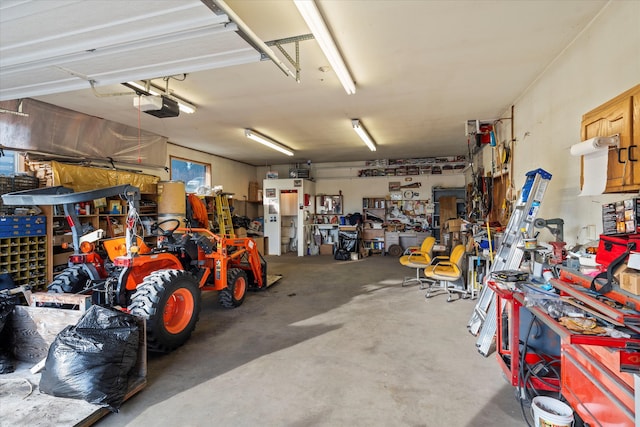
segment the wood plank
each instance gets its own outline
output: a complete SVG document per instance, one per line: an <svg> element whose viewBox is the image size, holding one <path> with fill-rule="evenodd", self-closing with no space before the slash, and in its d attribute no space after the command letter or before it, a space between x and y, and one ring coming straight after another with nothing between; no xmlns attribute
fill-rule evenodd
<svg viewBox="0 0 640 427"><path fill-rule="evenodd" d="M13 332L12 336L13 344L13 354L15 358L21 361L36 363L46 357L50 345L61 330L70 325L75 325L81 316L82 312L75 310L67 310L55 308L19 306L15 306L13 313Z"/></svg>
<svg viewBox="0 0 640 427"><path fill-rule="evenodd" d="M41 375L29 373L30 364L23 362L17 362L15 372L0 376L0 418L2 425L13 426L47 427L54 426L71 426L84 427L92 425L111 412L106 408L82 400L56 397L39 392L38 387ZM125 401L145 388L147 382L145 377L135 377L130 380L128 391L125 397Z"/></svg>
<svg viewBox="0 0 640 427"><path fill-rule="evenodd" d="M91 305L91 295L86 295L65 293L45 292L37 292L31 294L30 306L35 306L39 303L56 304L63 304L76 306L81 312L85 312Z"/></svg>
<svg viewBox="0 0 640 427"><path fill-rule="evenodd" d="M61 426L74 426L83 427L90 426L109 413L109 409L82 400L56 397L39 392L38 387L41 377L41 373L33 373L29 371L35 362L16 361L16 372L0 375L0 415L1 425L38 427ZM23 325L32 324L33 329L21 329L27 352L33 353L32 347L39 346L44 347L45 338L38 334L45 332L47 336L46 341L50 341L46 346L46 350L59 331L66 327L68 322L75 325L81 315L79 311L51 308L16 306L14 310L14 328L16 310ZM143 389L147 385L146 375L147 371L146 326L144 319L137 317L140 333L137 362L133 370L133 376L129 378L128 390L124 402ZM47 327L38 333L34 323L43 324Z"/></svg>

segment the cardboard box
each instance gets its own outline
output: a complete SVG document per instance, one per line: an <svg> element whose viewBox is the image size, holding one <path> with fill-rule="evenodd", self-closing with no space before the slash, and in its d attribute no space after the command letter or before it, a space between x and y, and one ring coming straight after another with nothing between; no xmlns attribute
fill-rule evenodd
<svg viewBox="0 0 640 427"><path fill-rule="evenodd" d="M635 295L640 295L640 272L628 268L621 272L619 276L619 280L620 288Z"/></svg>
<svg viewBox="0 0 640 427"><path fill-rule="evenodd" d="M251 201L260 201L263 199L258 195L259 187L259 183L257 182L249 182L248 195L248 200Z"/></svg>
<svg viewBox="0 0 640 427"><path fill-rule="evenodd" d="M53 266L63 265L67 265L69 260L69 256L73 254L73 251L68 251L70 252L65 252L54 254L52 258L53 264Z"/></svg>
<svg viewBox="0 0 640 427"><path fill-rule="evenodd" d="M334 249L334 244L321 244L320 247L320 255L333 255Z"/></svg>
<svg viewBox="0 0 640 427"><path fill-rule="evenodd" d="M259 252L263 255L267 255L268 249L268 237L252 237L255 241Z"/></svg>
<svg viewBox="0 0 640 427"><path fill-rule="evenodd" d="M448 220L445 225L444 230L450 232L460 232L463 222L461 219L455 219L451 220Z"/></svg>

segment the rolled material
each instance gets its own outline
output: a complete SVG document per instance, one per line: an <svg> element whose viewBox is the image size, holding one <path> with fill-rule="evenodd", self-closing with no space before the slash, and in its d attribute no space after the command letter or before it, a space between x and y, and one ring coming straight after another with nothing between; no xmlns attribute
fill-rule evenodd
<svg viewBox="0 0 640 427"><path fill-rule="evenodd" d="M602 194L606 188L609 153L609 147L614 146L618 146L620 138L616 135L611 137L595 137L577 144L572 145L570 151L572 156L583 156L583 185L581 189L580 196Z"/></svg>
<svg viewBox="0 0 640 427"><path fill-rule="evenodd" d="M611 146L618 146L618 137L595 137L577 144L572 145L570 151L572 156L578 156L587 155L595 152L599 150L607 150Z"/></svg>

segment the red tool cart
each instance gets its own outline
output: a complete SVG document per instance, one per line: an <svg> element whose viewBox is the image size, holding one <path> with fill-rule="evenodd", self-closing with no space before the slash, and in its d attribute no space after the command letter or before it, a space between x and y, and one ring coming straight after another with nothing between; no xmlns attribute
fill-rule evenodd
<svg viewBox="0 0 640 427"><path fill-rule="evenodd" d="M571 270L561 269L559 279L551 279L552 286L560 292L560 301L574 305L617 328L631 333L631 338L581 334L568 329L548 314L545 308L537 305L526 307L524 294L519 291L512 291L494 282L489 282L489 286L496 292L498 312L498 327L496 337L496 352L499 363L512 385L543 390L557 390L558 385L562 395L584 422L592 426L635 426L634 375L640 372L640 298L616 287L604 297L588 290L592 278ZM560 340L560 375L551 375L548 379L544 375L555 371L553 358L545 355L521 353L528 337L521 327L523 312L529 312L545 325L544 339L548 339L549 332ZM542 375L526 378L522 373L522 363L531 366L539 365Z"/></svg>
<svg viewBox="0 0 640 427"><path fill-rule="evenodd" d="M559 372L559 338L554 332L546 329L542 332L543 340L537 339L536 341L546 341L547 350L553 347L557 347L558 351L527 352L523 348L523 344L530 334L523 332L525 322L523 317L531 318L531 314L524 306L524 295L518 292L514 292L504 288L494 281L488 281L488 285L495 292L497 299L497 318L496 353L499 364L511 385L520 387L533 388L537 390L554 391L560 388L560 380L559 375L553 376L529 376L523 375L523 365L532 366L538 365L541 371L550 371L543 368L548 364L550 368L556 368ZM527 343L528 347L534 343ZM553 356L557 356L555 362Z"/></svg>

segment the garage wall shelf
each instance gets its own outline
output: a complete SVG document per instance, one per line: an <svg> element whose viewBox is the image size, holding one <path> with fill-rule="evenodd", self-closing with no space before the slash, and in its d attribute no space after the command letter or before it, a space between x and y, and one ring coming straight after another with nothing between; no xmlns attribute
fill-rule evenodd
<svg viewBox="0 0 640 427"><path fill-rule="evenodd" d="M467 161L465 156L451 156L447 157L436 157L390 160L382 159L365 162L365 167L358 171L358 177L383 176L407 176L439 174L448 174L461 173L467 167Z"/></svg>
<svg viewBox="0 0 640 427"><path fill-rule="evenodd" d="M368 249L373 253L385 254L385 242L384 238L385 234L384 223L386 219L386 211L389 201L382 197L368 197L363 199L363 223L362 236L363 248Z"/></svg>
<svg viewBox="0 0 640 427"><path fill-rule="evenodd" d="M0 238L0 273L10 275L16 286L29 285L34 289L46 287L47 281L47 237L43 235L32 236L12 237Z"/></svg>

